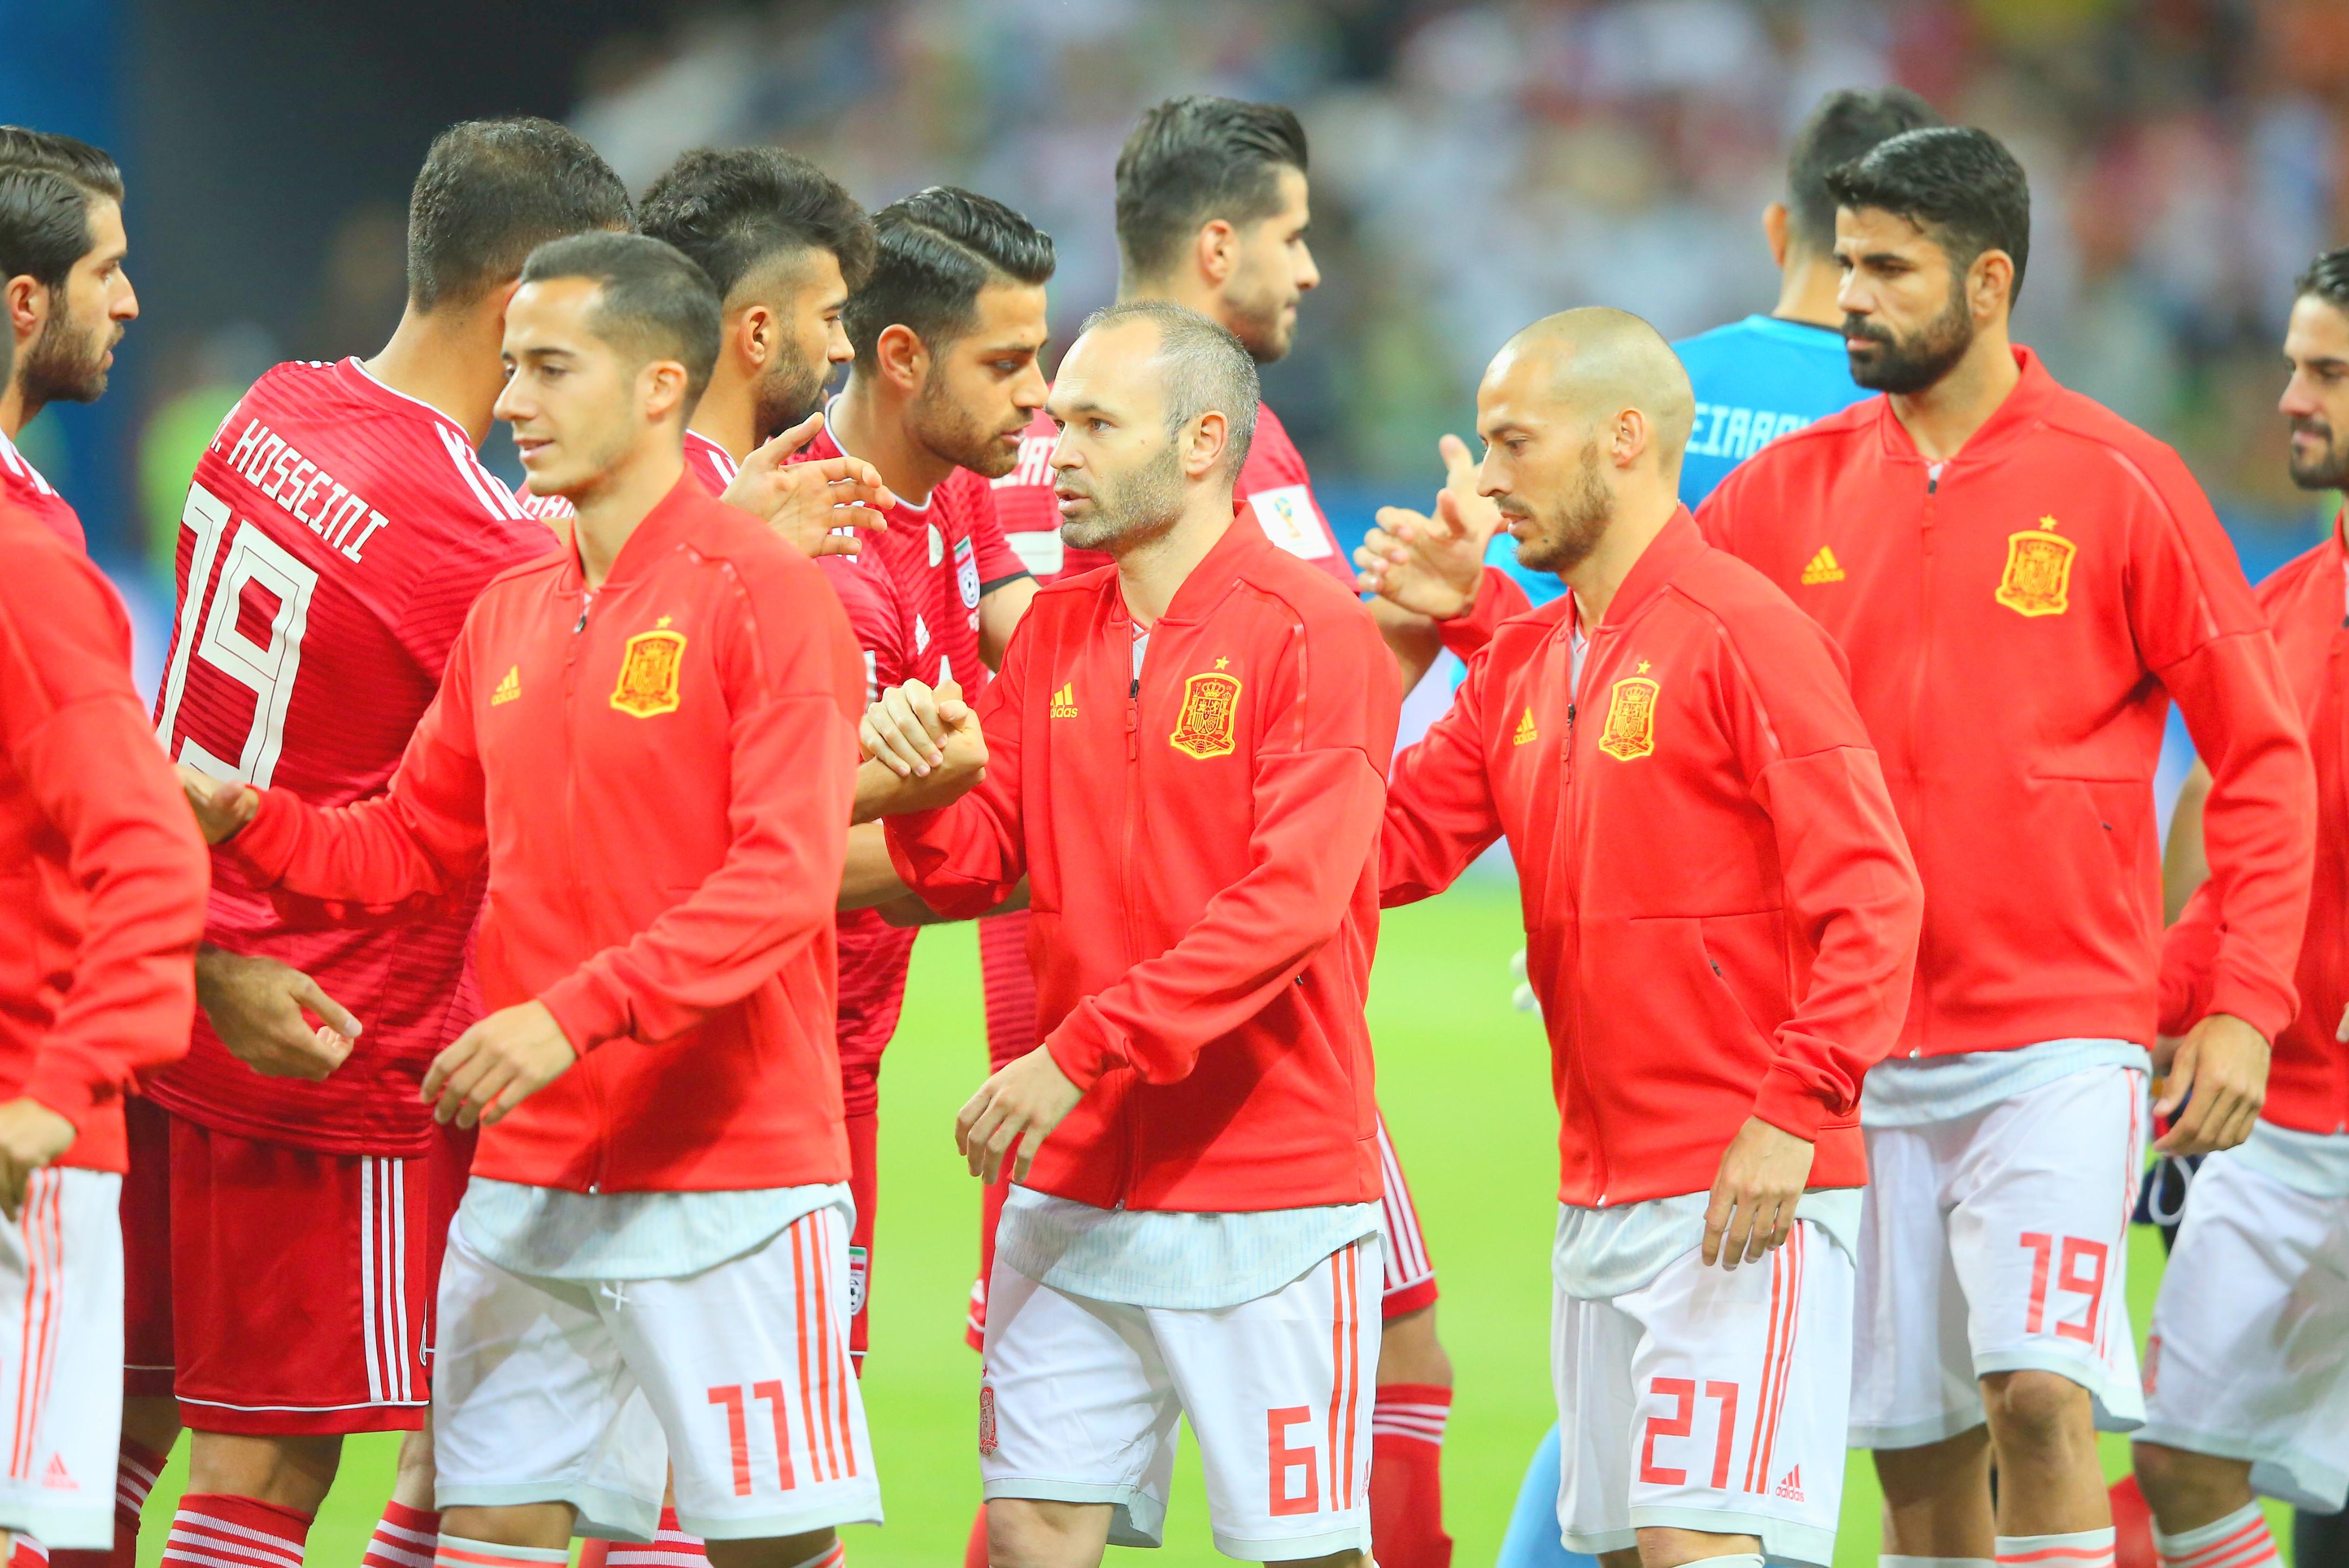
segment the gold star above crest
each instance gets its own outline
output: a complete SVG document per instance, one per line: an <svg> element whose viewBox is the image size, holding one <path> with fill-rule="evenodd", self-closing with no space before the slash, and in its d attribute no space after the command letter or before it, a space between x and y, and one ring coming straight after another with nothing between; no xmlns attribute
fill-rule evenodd
<svg viewBox="0 0 2349 1568"><path fill-rule="evenodd" d="M665 614L657 618L656 624L657 629L666 629L671 624L672 616Z"/></svg>
<svg viewBox="0 0 2349 1568"><path fill-rule="evenodd" d="M1642 658L1637 665L1637 674L1645 675L1651 667L1651 662Z"/></svg>
<svg viewBox="0 0 2349 1568"><path fill-rule="evenodd" d="M2058 521L2051 515L2042 517L2039 521L2042 531L2053 532L2058 528Z"/></svg>
<svg viewBox="0 0 2349 1568"><path fill-rule="evenodd" d="M1216 661L1215 667L1218 670L1223 670L1226 668L1229 661L1227 656L1219 656Z"/></svg>

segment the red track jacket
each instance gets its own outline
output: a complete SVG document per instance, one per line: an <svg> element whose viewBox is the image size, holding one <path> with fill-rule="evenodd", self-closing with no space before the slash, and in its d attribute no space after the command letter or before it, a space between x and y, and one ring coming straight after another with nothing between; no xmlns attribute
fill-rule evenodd
<svg viewBox="0 0 2349 1568"><path fill-rule="evenodd" d="M1236 519L1152 628L1141 677L1133 675L1133 626L1113 567L1087 573L1041 590L978 707L990 751L986 780L951 809L887 819L888 845L903 878L942 914L964 917L992 906L1030 875L1030 948L1045 1046L1085 1097L1039 1151L1026 1185L1099 1207L1243 1212L1377 1200L1382 1191L1374 1136L1372 1060L1363 1007L1378 925L1374 843L1400 705L1392 660L1355 599L1319 569L1275 548L1248 519Z"/></svg>
<svg viewBox="0 0 2349 1568"><path fill-rule="evenodd" d="M1821 631L1754 570L1707 545L1683 509L1640 556L1588 640L1578 693L1572 681L1572 596L1495 626L1526 602L1508 577L1489 568L1475 611L1482 645L1448 714L1396 761L1381 836L1381 901L1392 906L1440 892L1495 838L1507 836L1519 870L1532 979L1550 1037L1560 1123L1561 1202L1592 1207L1708 1191L1732 1137L1750 1116L1816 1142L1811 1186L1854 1186L1866 1181L1857 1111L1863 1074L1891 1047L1909 997L1923 894L1836 649Z"/></svg>
<svg viewBox="0 0 2349 1568"><path fill-rule="evenodd" d="M192 958L203 926L210 861L129 677L130 628L119 599L89 561L28 513L0 503L0 1102L28 1095L76 1124L78 1139L58 1164L119 1172L126 1170L121 1105L136 1074L171 1063L186 1052L193 1007Z"/></svg>
<svg viewBox="0 0 2349 1568"><path fill-rule="evenodd" d="M2300 712L2307 723L2317 782L2316 876L2295 978L2302 1006L2292 1023L2276 1037L2262 1116L2284 1129L2327 1134L2349 1132L2349 1047L2334 1037L2349 998L2349 573L2344 572L2344 519L2336 519L2334 536L2279 570L2258 589ZM2223 945L2222 913L2214 883L2204 884L2169 931L2163 952L2162 1029L2180 1035L2213 1008L2210 997Z"/></svg>
<svg viewBox="0 0 2349 1568"><path fill-rule="evenodd" d="M751 1189L844 1180L848 1170L834 1032L833 903L842 870L864 688L862 659L822 571L750 516L715 500L689 473L645 520L591 597L572 548L496 578L475 604L450 655L440 687L384 797L326 811L271 789L255 820L229 843L263 882L316 896L385 906L460 887L486 856L490 881L476 954L485 1003L495 1009L536 997L549 1007L583 1060L481 1136L473 1171L499 1180L584 1191Z"/></svg>
<svg viewBox="0 0 2349 1568"><path fill-rule="evenodd" d="M2295 1013L2292 972L2306 913L2316 806L2307 747L2269 633L2224 532L2178 454L2086 398L2058 387L2029 350L2015 350L2023 379L1936 479L1882 396L1774 441L1731 473L1699 512L1707 538L1762 570L1837 640L1929 896L1912 1006L1898 1048L1912 1057L1999 1049L2068 1037L2152 1041L2157 1020L2161 922L2159 841L2151 788L2168 702L2174 696L2215 779L2206 822L2214 898L2224 932L2206 1003L2275 1037Z"/></svg>

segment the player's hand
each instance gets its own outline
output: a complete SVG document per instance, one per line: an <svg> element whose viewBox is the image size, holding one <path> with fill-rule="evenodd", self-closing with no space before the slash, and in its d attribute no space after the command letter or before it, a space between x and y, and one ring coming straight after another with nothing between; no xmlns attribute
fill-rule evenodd
<svg viewBox="0 0 2349 1568"><path fill-rule="evenodd" d="M1019 1150L1010 1171L1013 1181L1024 1181L1039 1147L1077 1104L1082 1092L1065 1076L1047 1049L1040 1046L993 1074L958 1113L957 1127L957 1144L973 1175L992 1185L1015 1143Z"/></svg>
<svg viewBox="0 0 2349 1568"><path fill-rule="evenodd" d="M767 521L778 534L811 556L859 553L861 535L887 531L886 511L896 500L869 461L845 456L793 464L787 460L823 429L823 415L820 412L759 446L744 462L719 499Z"/></svg>
<svg viewBox="0 0 2349 1568"><path fill-rule="evenodd" d="M65 1154L78 1135L73 1123L52 1109L27 1096L0 1103L0 1209L11 1222L21 1218L30 1174Z"/></svg>
<svg viewBox="0 0 2349 1568"><path fill-rule="evenodd" d="M2170 1129L2154 1146L2159 1152L2178 1156L2199 1155L2239 1146L2248 1136L2264 1102L2271 1055L2270 1043L2251 1024L2230 1015L2210 1014L2198 1023L2178 1046L2166 1074L2165 1093L2154 1109L2158 1117L2177 1117Z"/></svg>
<svg viewBox="0 0 2349 1568"><path fill-rule="evenodd" d="M976 717L962 697L959 684L949 680L935 689L916 679L885 690L861 720L859 738L864 756L884 764L901 778L920 778L947 764L946 745L950 733Z"/></svg>
<svg viewBox="0 0 2349 1568"><path fill-rule="evenodd" d="M1806 1188L1814 1156L1814 1144L1756 1118L1748 1118L1723 1154L1706 1213L1701 1258L1707 1267L1718 1263L1733 1270L1741 1262L1756 1261L1785 1242L1795 1227L1797 1205Z"/></svg>
<svg viewBox="0 0 2349 1568"><path fill-rule="evenodd" d="M195 962L196 995L216 1036L232 1056L263 1076L323 1080L345 1062L362 1031L362 1023L326 993L312 977L277 960L202 947Z"/></svg>
<svg viewBox="0 0 2349 1568"><path fill-rule="evenodd" d="M1487 544L1503 521L1495 503L1477 493L1477 465L1461 438L1447 434L1440 444L1448 479L1436 498L1433 516L1398 507L1381 508L1355 558L1360 589L1378 593L1402 608L1439 620L1454 619L1473 607Z"/></svg>
<svg viewBox="0 0 2349 1568"><path fill-rule="evenodd" d="M208 844L218 845L249 823L258 811L259 794L240 781L217 779L182 762L175 768L184 796Z"/></svg>
<svg viewBox="0 0 2349 1568"><path fill-rule="evenodd" d="M423 1079L420 1099L435 1104L435 1120L464 1128L494 1125L528 1097L554 1081L579 1059L576 1052L544 1004L534 1000L499 1010L481 1019L437 1056Z"/></svg>
<svg viewBox="0 0 2349 1568"><path fill-rule="evenodd" d="M1538 1020L1544 1016L1538 996L1530 984L1528 973L1528 950L1521 947L1512 954L1509 965L1512 977L1516 983L1512 996L1514 1010L1534 1014Z"/></svg>

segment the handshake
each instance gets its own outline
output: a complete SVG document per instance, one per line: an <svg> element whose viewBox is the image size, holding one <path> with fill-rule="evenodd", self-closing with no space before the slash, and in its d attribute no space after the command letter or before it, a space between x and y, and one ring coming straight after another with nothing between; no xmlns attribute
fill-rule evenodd
<svg viewBox="0 0 2349 1568"><path fill-rule="evenodd" d="M938 809L950 804L978 785L985 777L988 751L976 713L963 698L959 686L949 680L934 689L917 680L885 690L867 710L860 725L859 738L864 762L859 772L854 820L864 823L885 816Z"/></svg>

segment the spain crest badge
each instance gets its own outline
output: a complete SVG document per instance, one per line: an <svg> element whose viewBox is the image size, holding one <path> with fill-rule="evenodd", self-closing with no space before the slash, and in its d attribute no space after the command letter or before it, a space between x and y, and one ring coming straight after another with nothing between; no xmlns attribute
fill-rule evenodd
<svg viewBox="0 0 2349 1568"><path fill-rule="evenodd" d="M1231 754L1236 748L1237 703L1243 686L1237 678L1223 673L1205 672L1189 676L1185 684L1185 697L1175 727L1169 738L1172 747L1198 760Z"/></svg>
<svg viewBox="0 0 2349 1568"><path fill-rule="evenodd" d="M1628 761L1649 756L1654 751L1655 702L1660 690L1659 683L1642 674L1615 681L1598 748L1619 760ZM1643 659L1638 667L1644 672L1649 665Z"/></svg>
<svg viewBox="0 0 2349 1568"><path fill-rule="evenodd" d="M1994 595L1998 603L2028 618L2064 614L2068 609L2068 579L2077 548L2074 541L2057 535L2057 519L2044 515L2038 528L2010 533L2008 552L2002 575Z"/></svg>
<svg viewBox="0 0 2349 1568"><path fill-rule="evenodd" d="M680 705L681 655L687 640L684 634L665 628L635 634L626 644L617 680L610 703L611 707L641 718L674 712Z"/></svg>

